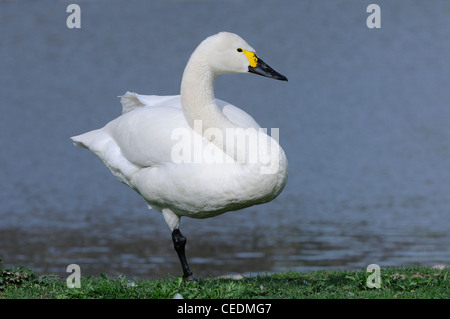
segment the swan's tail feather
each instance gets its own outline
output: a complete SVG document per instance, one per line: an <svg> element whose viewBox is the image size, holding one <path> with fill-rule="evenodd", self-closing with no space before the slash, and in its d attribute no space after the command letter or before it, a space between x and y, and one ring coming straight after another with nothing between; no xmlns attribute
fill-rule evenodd
<svg viewBox="0 0 450 319"><path fill-rule="evenodd" d="M143 95L132 92L127 91L124 95L120 96L121 100L120 101L122 105L122 114L129 112L139 107L153 106L154 107L159 106L163 106L167 105L173 107L181 107L180 95L169 95L165 96L153 95Z"/></svg>
<svg viewBox="0 0 450 319"><path fill-rule="evenodd" d="M101 148L105 141L105 138L100 130L94 130L80 135L71 137L72 140L74 144L75 145L79 147L89 149L94 152L95 152L96 148L97 150Z"/></svg>
<svg viewBox="0 0 450 319"><path fill-rule="evenodd" d="M76 146L88 149L94 153L110 170L116 178L132 188L131 181L136 173L140 168L140 167L132 163L125 158L122 153L116 142L112 139L110 135L105 132L101 129L97 129L77 136L70 137Z"/></svg>
<svg viewBox="0 0 450 319"><path fill-rule="evenodd" d="M120 101L122 105L122 114L124 114L133 110L138 107L142 107L146 105L139 100L137 93L127 91L124 95L120 96L118 96L122 99Z"/></svg>

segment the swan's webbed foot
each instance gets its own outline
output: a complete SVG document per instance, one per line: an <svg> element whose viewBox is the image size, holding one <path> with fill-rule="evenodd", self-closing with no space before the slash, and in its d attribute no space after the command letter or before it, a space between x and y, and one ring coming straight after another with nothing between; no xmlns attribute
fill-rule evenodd
<svg viewBox="0 0 450 319"><path fill-rule="evenodd" d="M180 229L174 229L172 233L172 238L174 245L174 247L178 255L183 271L183 280L188 282L192 282L197 281L193 274L190 270L186 259L185 253L186 237L183 236L179 230Z"/></svg>

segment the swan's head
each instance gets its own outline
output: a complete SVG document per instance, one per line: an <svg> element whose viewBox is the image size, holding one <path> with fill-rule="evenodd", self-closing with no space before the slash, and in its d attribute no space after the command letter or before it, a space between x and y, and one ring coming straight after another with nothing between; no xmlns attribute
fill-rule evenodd
<svg viewBox="0 0 450 319"><path fill-rule="evenodd" d="M202 42L197 49L202 54L203 58L207 63L213 72L217 74L236 73L248 73L248 72L279 80L287 81L287 78L274 70L257 56L254 49L244 40L236 34L227 32L221 32L209 37Z"/></svg>

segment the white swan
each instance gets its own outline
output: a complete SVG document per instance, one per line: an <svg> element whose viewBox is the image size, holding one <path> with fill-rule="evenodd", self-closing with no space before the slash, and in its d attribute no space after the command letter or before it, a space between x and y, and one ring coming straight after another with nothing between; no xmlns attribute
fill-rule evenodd
<svg viewBox="0 0 450 319"><path fill-rule="evenodd" d="M75 145L89 149L97 155L118 179L140 194L151 206L162 213L172 233L172 238L182 266L184 280L195 280L186 262L185 251L186 239L179 230L180 217L185 216L196 218L206 218L273 200L283 189L287 180L287 160L283 151L277 142L262 130L253 118L242 110L228 103L214 98L213 85L217 76L226 73L254 73L287 82L287 78L273 70L256 55L254 49L235 33L222 32L204 39L191 56L184 71L181 86L181 96L148 96L127 92L121 99L123 114L100 129L72 137Z"/></svg>

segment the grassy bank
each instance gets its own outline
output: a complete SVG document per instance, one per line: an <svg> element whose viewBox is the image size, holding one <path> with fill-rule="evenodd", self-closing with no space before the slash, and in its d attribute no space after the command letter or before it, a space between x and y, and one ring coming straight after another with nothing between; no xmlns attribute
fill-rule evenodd
<svg viewBox="0 0 450 319"><path fill-rule="evenodd" d="M29 269L19 268L0 269L0 298L4 299L35 298L56 299L77 298L98 298L105 299L126 298L169 299L178 294L185 299L197 299L201 298L216 299L243 298L247 299L258 298L276 299L321 298L334 298L357 299L364 298L411 299L418 298L423 299L450 298L449 275L449 268L440 269L417 267L393 268L381 269L381 288L368 288L367 279L370 274L364 270L356 271L321 271L310 273L287 272L247 277L238 280L222 278L200 278L198 282L186 283L180 278L153 280L130 280L123 276L112 278L105 276L81 278L81 288L67 288L66 279L53 275L38 275Z"/></svg>

